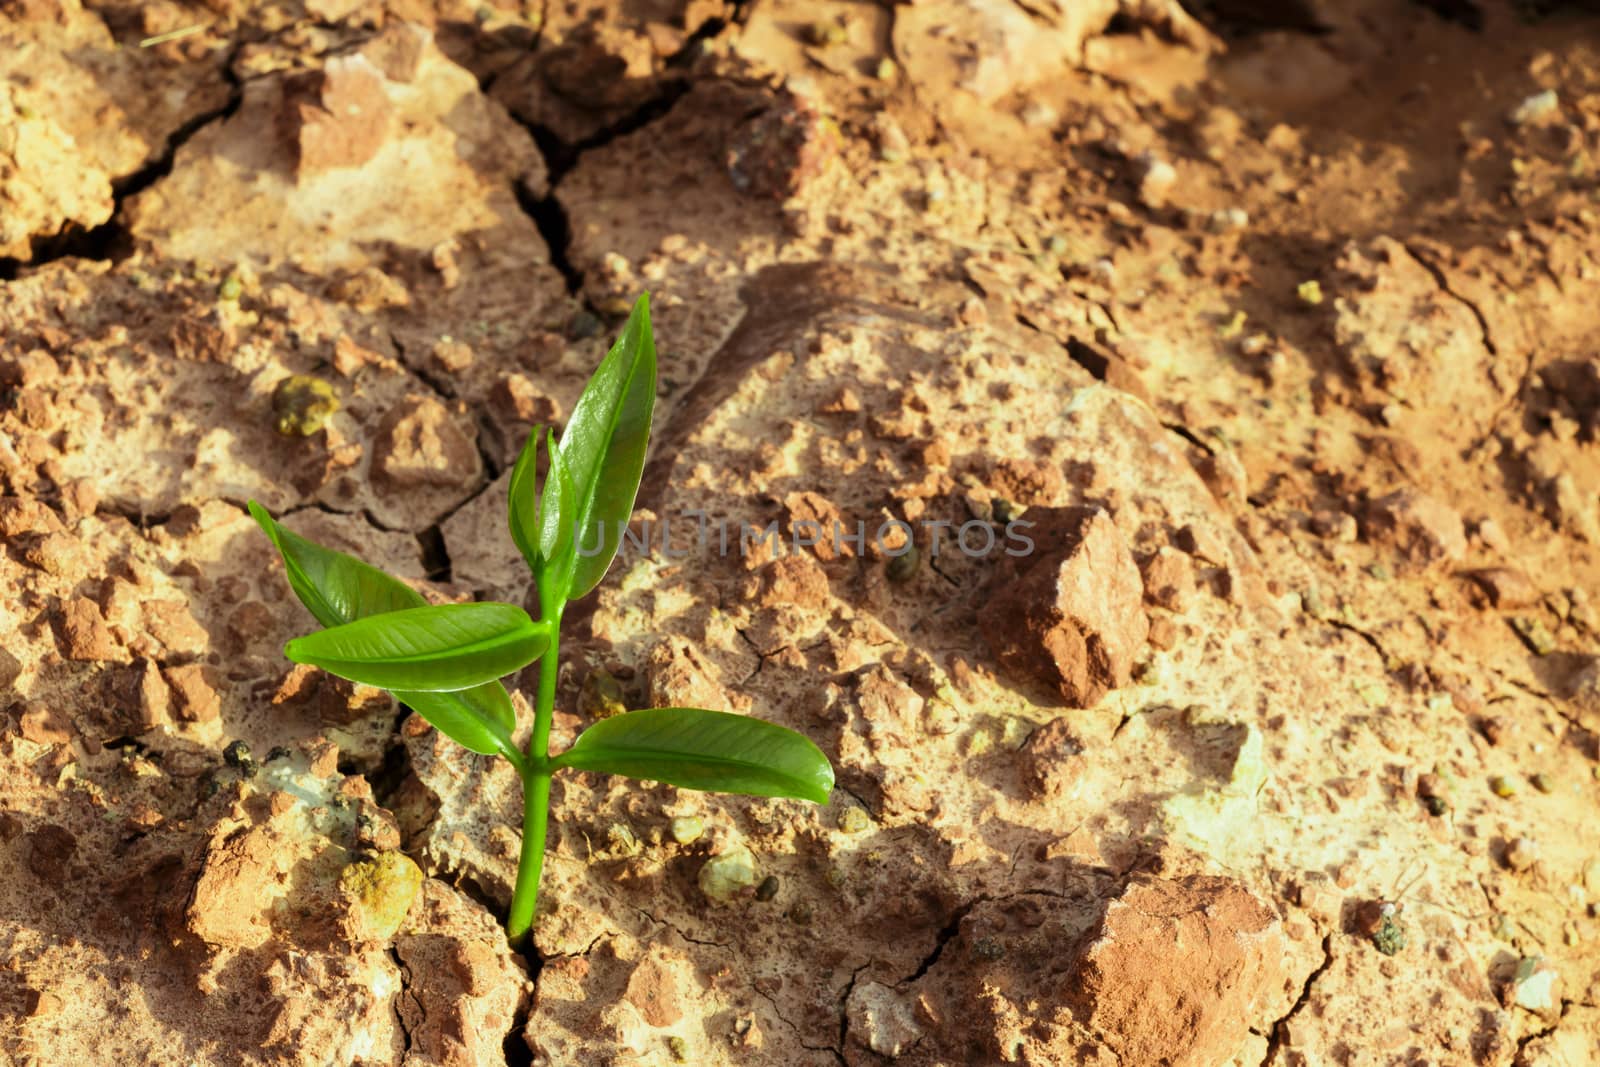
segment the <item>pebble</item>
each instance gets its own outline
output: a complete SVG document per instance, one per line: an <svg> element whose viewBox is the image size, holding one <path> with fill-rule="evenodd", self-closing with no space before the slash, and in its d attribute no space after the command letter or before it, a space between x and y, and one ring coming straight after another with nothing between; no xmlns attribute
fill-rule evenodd
<svg viewBox="0 0 1600 1067"><path fill-rule="evenodd" d="M272 397L275 430L283 436L311 436L323 428L329 418L339 410L339 400L333 388L329 383L308 375L293 375L280 382L274 390Z"/></svg>
<svg viewBox="0 0 1600 1067"><path fill-rule="evenodd" d="M753 856L748 848L741 845L708 859L699 872L697 880L700 890L712 901L723 904L729 903L758 884L758 879Z"/></svg>
<svg viewBox="0 0 1600 1067"><path fill-rule="evenodd" d="M1556 112L1559 107L1559 98L1556 90L1549 89L1527 96L1507 117L1513 125L1520 126L1540 121Z"/></svg>
<svg viewBox="0 0 1600 1067"><path fill-rule="evenodd" d="M687 845L699 839L704 834L704 824L700 818L693 816L680 816L672 819L669 825L669 831L674 841L681 845Z"/></svg>
<svg viewBox="0 0 1600 1067"><path fill-rule="evenodd" d="M1178 173L1170 163L1152 156L1146 156L1143 160L1144 169L1139 188L1140 199L1146 206L1154 208L1162 206L1166 201L1167 195L1177 181Z"/></svg>
<svg viewBox="0 0 1600 1067"><path fill-rule="evenodd" d="M868 829L871 820L867 813L860 807L850 806L844 809L839 816L838 825L841 832L849 834L861 833Z"/></svg>
<svg viewBox="0 0 1600 1067"><path fill-rule="evenodd" d="M1235 207L1214 211L1209 219L1209 227L1213 233L1223 233L1234 230L1243 230L1249 226L1249 215L1244 209Z"/></svg>
<svg viewBox="0 0 1600 1067"><path fill-rule="evenodd" d="M886 574L889 580L898 584L904 583L912 579L916 575L921 556L915 545L911 545L898 555L892 556L886 567Z"/></svg>
<svg viewBox="0 0 1600 1067"><path fill-rule="evenodd" d="M1529 869L1538 860L1538 849L1536 843L1526 837L1519 837L1510 842L1505 852L1504 860L1507 867L1516 872L1523 872Z"/></svg>

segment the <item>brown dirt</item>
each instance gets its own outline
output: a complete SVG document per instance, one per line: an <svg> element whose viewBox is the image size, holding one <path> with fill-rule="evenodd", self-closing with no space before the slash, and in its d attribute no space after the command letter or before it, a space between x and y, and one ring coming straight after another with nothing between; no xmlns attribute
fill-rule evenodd
<svg viewBox="0 0 1600 1067"><path fill-rule="evenodd" d="M1600 1039L1600 328L1600 24L1579 5L1211 2L1006 0L488 3L0 0L0 1061L21 1064L647 1064L1590 1065ZM637 519L681 551L630 554L572 618L555 733L561 745L617 698L744 710L807 732L834 758L840 789L825 809L578 776L560 779L535 952L513 955L499 932L515 869L521 796L505 763L464 753L378 693L289 668L280 647L308 623L241 504L255 496L307 536L366 555L437 599L526 597L528 582L501 523L507 464L533 422L560 423L638 290L654 292L662 375L658 425ZM740 550L739 526L839 521L864 541ZM711 900L700 873L744 849L764 887ZM1008 558L1007 522L1031 521L1036 553ZM909 524L915 556L871 536L887 520ZM193 25L199 32L144 49L142 38Z"/></svg>

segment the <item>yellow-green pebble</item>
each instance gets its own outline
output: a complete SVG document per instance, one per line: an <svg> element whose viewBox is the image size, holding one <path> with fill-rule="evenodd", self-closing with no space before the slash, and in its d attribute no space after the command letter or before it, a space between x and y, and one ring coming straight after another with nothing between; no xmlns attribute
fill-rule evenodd
<svg viewBox="0 0 1600 1067"><path fill-rule="evenodd" d="M699 887L706 896L717 903L729 903L746 891L751 889L759 882L753 856L746 846L739 846L711 858L702 867L698 876Z"/></svg>
<svg viewBox="0 0 1600 1067"><path fill-rule="evenodd" d="M272 403L277 433L287 436L310 436L322 429L329 417L339 410L339 400L332 386L323 380L307 375L293 375L279 383L273 392Z"/></svg>
<svg viewBox="0 0 1600 1067"><path fill-rule="evenodd" d="M386 941L395 935L420 890L424 874L414 861L401 852L391 851L351 863L340 873L340 889L352 899L361 915L362 925L369 936L376 940Z"/></svg>
<svg viewBox="0 0 1600 1067"><path fill-rule="evenodd" d="M674 817L670 823L670 832L673 839L680 845L687 845L700 838L704 832L704 824L700 818L692 816Z"/></svg>
<svg viewBox="0 0 1600 1067"><path fill-rule="evenodd" d="M1493 776L1489 782L1489 787L1494 794L1503 798L1511 797L1517 793L1516 783L1509 776Z"/></svg>
<svg viewBox="0 0 1600 1067"><path fill-rule="evenodd" d="M838 824L840 831L849 834L860 833L868 829L870 822L869 816L862 808L854 806L848 806L840 814Z"/></svg>

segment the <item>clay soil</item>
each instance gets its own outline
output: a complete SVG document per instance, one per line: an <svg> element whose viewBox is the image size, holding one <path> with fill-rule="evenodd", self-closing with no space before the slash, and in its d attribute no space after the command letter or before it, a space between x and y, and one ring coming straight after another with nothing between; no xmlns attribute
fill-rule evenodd
<svg viewBox="0 0 1600 1067"><path fill-rule="evenodd" d="M1600 1057L1600 20L1580 3L1097 0L545 0L541 2L0 0L0 1062L11 1064L598 1065L1592 1065ZM243 504L257 498L296 531L390 568L433 600L529 599L528 579L501 521L508 465L534 423L560 425L637 293L653 292L661 371L657 426L635 528L654 532L568 620L554 743L618 708L683 703L755 714L807 733L834 760L839 786L828 806L708 795L584 774L560 779L535 944L515 953L501 934L519 847L520 793L507 765L458 749L384 694L290 667L281 645L312 625ZM867 537L804 546L810 521ZM1025 521L1034 551L1008 556L1007 526Z"/></svg>

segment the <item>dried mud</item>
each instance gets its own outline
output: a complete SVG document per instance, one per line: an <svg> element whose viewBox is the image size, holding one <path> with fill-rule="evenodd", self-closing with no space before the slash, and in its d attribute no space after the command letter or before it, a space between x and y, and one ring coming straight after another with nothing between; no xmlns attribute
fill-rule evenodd
<svg viewBox="0 0 1600 1067"><path fill-rule="evenodd" d="M1600 1055L1600 257L1600 23L1580 5L1001 0L489 3L0 0L0 1061L19 1064L622 1064L1587 1065ZM500 934L519 849L520 790L507 765L458 749L383 694L290 668L280 647L308 623L242 504L256 497L298 531L386 566L436 601L529 596L501 517L507 466L533 423L560 424L637 292L653 291L661 364L659 418L630 550L569 622L554 743L621 704L688 703L762 715L817 739L839 772L830 805L706 795L583 774L559 779L536 943L519 956ZM791 534L837 523L866 536L797 547Z"/></svg>

